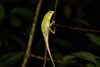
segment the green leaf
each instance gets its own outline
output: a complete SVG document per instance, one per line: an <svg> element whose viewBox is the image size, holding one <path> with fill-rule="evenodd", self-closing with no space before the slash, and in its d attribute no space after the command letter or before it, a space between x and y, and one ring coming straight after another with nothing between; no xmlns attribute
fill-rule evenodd
<svg viewBox="0 0 100 67"><path fill-rule="evenodd" d="M90 25L87 21L77 18L76 19L72 19L73 22L74 20L74 22L82 24L88 27L90 27Z"/></svg>
<svg viewBox="0 0 100 67"><path fill-rule="evenodd" d="M95 67L95 65L89 63L85 66L90 67Z"/></svg>
<svg viewBox="0 0 100 67"><path fill-rule="evenodd" d="M18 27L21 26L21 20L15 16L10 17L12 18L11 23L14 27Z"/></svg>
<svg viewBox="0 0 100 67"><path fill-rule="evenodd" d="M100 37L90 33L85 34L88 36L88 37L92 42L93 43L98 46L100 46Z"/></svg>
<svg viewBox="0 0 100 67"><path fill-rule="evenodd" d="M100 60L98 61L97 59L96 67L100 67Z"/></svg>
<svg viewBox="0 0 100 67"><path fill-rule="evenodd" d="M79 52L72 53L70 54L80 58L84 59L91 62L96 63L96 59L94 55L88 52L81 51Z"/></svg>
<svg viewBox="0 0 100 67"><path fill-rule="evenodd" d="M71 55L67 55L63 57L63 61L65 61L73 63L78 62L77 60L72 60L77 57L72 55Z"/></svg>
<svg viewBox="0 0 100 67"><path fill-rule="evenodd" d="M97 59L100 59L100 57L99 57L95 55L93 56Z"/></svg>
<svg viewBox="0 0 100 67"><path fill-rule="evenodd" d="M30 9L26 8L14 8L11 12L11 14L19 14L22 18L32 21L33 20L33 16L34 16L32 11Z"/></svg>
<svg viewBox="0 0 100 67"><path fill-rule="evenodd" d="M0 57L0 67L10 67L14 65L18 62L20 61L18 60L22 60L21 59L24 55L25 52L23 51L18 51L20 52L15 52L7 53L1 56Z"/></svg>
<svg viewBox="0 0 100 67"><path fill-rule="evenodd" d="M2 19L4 17L5 11L3 6L0 2L0 24Z"/></svg>
<svg viewBox="0 0 100 67"><path fill-rule="evenodd" d="M63 57L63 61L68 61L72 59L76 58L76 56L71 55L67 55Z"/></svg>

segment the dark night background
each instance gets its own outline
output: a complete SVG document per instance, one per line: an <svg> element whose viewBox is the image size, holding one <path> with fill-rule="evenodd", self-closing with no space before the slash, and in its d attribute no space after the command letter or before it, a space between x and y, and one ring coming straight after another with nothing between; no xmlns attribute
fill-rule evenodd
<svg viewBox="0 0 100 67"><path fill-rule="evenodd" d="M21 67L22 62L23 62L24 55L26 50L30 32L34 17L36 8L38 3L38 0L1 0L0 3L0 67ZM98 32L93 32L76 30L62 27L58 26L55 34L50 33L50 36L49 40L51 52L54 59L63 61L75 63L79 63L85 65L89 67L100 67L100 33ZM57 24L66 25L64 26L69 26L86 29L93 30L100 30L100 1L98 0L59 0L58 3L56 15L55 20ZM49 11L50 10L54 10L55 2L55 0L43 0L40 11L36 27L33 41L31 49L31 53L43 57L44 55L45 44L41 30L41 22L45 13ZM34 58L30 58L27 64L27 67L42 67L43 65L43 60L38 59ZM55 62L56 67L80 67L78 66L63 64ZM47 61L47 67L53 67L51 62Z"/></svg>

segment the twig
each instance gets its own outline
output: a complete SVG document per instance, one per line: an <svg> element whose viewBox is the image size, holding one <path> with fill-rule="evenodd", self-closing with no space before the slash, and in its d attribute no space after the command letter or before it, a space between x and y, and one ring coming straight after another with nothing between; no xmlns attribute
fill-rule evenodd
<svg viewBox="0 0 100 67"><path fill-rule="evenodd" d="M54 21L56 14L57 8L58 0L56 0L54 10L55 8L54 12L55 12L53 16L52 23Z"/></svg>
<svg viewBox="0 0 100 67"><path fill-rule="evenodd" d="M46 63L47 55L47 48L45 46L45 50L44 61L43 67L46 67Z"/></svg>
<svg viewBox="0 0 100 67"><path fill-rule="evenodd" d="M22 67L25 67L28 60L30 56L31 50L32 41L34 36L35 28L37 21L39 12L42 2L42 0L39 0L36 10L35 15L33 22L32 28L31 31L29 38L28 44L25 56L24 57L23 64L22 62Z"/></svg>
<svg viewBox="0 0 100 67"><path fill-rule="evenodd" d="M87 67L87 66L81 64L75 63L66 62L57 60L54 60L54 62L56 62L64 64L77 65L75 66ZM43 57L31 54L30 57L39 59L44 60L44 58ZM47 61L50 61L49 57L48 59L47 57Z"/></svg>
<svg viewBox="0 0 100 67"><path fill-rule="evenodd" d="M66 28L72 29L80 31L84 31L91 32L95 32L100 33L100 31L98 30L92 30L80 28L68 26L62 25L56 23L53 25L55 25Z"/></svg>

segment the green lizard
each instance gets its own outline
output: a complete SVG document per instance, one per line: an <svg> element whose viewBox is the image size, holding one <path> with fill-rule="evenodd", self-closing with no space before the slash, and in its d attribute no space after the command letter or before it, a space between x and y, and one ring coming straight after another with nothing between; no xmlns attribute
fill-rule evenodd
<svg viewBox="0 0 100 67"><path fill-rule="evenodd" d="M49 29L54 35L55 31L55 28L53 32L50 27L51 26L52 26L54 22L55 24L55 21L53 21L50 25L50 20L52 16L54 13L54 11L50 11L46 13L42 21L41 27L42 33L44 37L45 42L46 44L47 50L51 59L53 66L54 67L55 67L55 65L49 48L48 38L49 34Z"/></svg>

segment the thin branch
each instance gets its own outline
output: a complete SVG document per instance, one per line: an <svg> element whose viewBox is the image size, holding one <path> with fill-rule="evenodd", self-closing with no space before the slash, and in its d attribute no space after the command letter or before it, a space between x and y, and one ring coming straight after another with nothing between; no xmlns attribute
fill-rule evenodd
<svg viewBox="0 0 100 67"><path fill-rule="evenodd" d="M47 55L47 47L45 47L45 50L44 61L43 67L46 67L46 63Z"/></svg>
<svg viewBox="0 0 100 67"><path fill-rule="evenodd" d="M54 62L56 62L64 64L68 64L77 66L86 67L88 66L86 66L81 64L75 63L66 62L57 60L54 60ZM31 54L30 57L39 59L44 60L44 58L43 57ZM50 61L49 57L48 59L47 57L47 61Z"/></svg>
<svg viewBox="0 0 100 67"><path fill-rule="evenodd" d="M55 12L53 16L52 23L54 21L56 14L57 8L58 0L56 0L54 10L55 8L54 12Z"/></svg>
<svg viewBox="0 0 100 67"><path fill-rule="evenodd" d="M31 50L32 41L34 36L35 28L37 21L39 12L42 2L42 0L39 0L36 10L35 15L33 22L32 28L31 31L29 38L29 40L27 48L26 53L24 57L23 64L22 62L22 67L26 67L26 64L30 56Z"/></svg>
<svg viewBox="0 0 100 67"><path fill-rule="evenodd" d="M100 33L100 31L98 30L92 30L80 28L68 26L62 25L56 23L53 25L55 25L66 28L72 29L80 31L84 31L91 32L95 32Z"/></svg>

